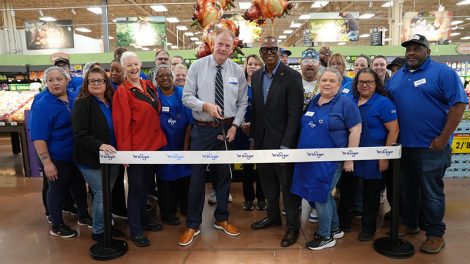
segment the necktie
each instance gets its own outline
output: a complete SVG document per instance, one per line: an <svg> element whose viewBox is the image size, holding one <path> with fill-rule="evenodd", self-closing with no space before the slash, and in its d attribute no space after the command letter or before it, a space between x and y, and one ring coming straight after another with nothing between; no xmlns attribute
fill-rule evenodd
<svg viewBox="0 0 470 264"><path fill-rule="evenodd" d="M222 76L221 71L222 67L221 65L217 65L217 70L215 82L215 101L218 106L222 109L222 113L224 109L224 93Z"/></svg>

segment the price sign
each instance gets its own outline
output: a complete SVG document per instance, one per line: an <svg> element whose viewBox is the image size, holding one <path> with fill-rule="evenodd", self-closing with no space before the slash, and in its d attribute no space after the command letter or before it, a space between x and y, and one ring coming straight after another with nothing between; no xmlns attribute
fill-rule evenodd
<svg viewBox="0 0 470 264"><path fill-rule="evenodd" d="M467 135L458 135L454 136L453 142L452 145L452 152L461 154L470 153L470 134L465 134Z"/></svg>

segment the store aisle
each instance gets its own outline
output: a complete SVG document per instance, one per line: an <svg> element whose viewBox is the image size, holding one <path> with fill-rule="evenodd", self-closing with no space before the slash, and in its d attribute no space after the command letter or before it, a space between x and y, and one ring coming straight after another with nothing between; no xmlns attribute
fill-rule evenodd
<svg viewBox="0 0 470 264"><path fill-rule="evenodd" d="M314 252L305 248L305 243L312 238L312 234L318 226L307 222L308 210L305 203L302 215L302 232L296 245L288 248L281 248L279 244L286 228L275 227L267 230L254 231L249 228L250 224L264 216L264 211L245 211L241 208L243 201L241 183L235 183L231 185L234 202L229 205L231 214L230 220L241 230L240 237L230 237L213 228L213 207L205 206L201 233L190 246L183 248L177 245L178 236L184 228L183 224L175 227L165 225L163 231L149 234L152 245L146 248L137 248L129 240L129 251L125 256L107 263L296 263L397 263L397 261L381 256L373 250L372 242L366 243L356 241L361 220L353 220L353 231L338 241L335 248ZM0 264L25 263L95 263L88 255L88 249L93 243L90 229L76 225L77 219L71 216L65 216L66 223L79 231L79 238L65 239L49 236L49 225L45 219L41 198L41 178L23 179L21 156L12 156L9 138L1 136L0 142ZM447 207L446 219L447 227L447 247L438 255L428 255L418 252L411 259L399 261L401 263L469 263L468 241L470 234L470 183L470 179L446 179ZM405 237L418 248L425 235L421 232L419 235ZM117 225L127 233L126 222L117 221ZM379 228L377 237L385 235L387 228Z"/></svg>

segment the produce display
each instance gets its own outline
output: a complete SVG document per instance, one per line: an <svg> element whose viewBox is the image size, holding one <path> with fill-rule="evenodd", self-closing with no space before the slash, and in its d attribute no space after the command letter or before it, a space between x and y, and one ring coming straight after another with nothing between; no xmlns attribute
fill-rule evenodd
<svg viewBox="0 0 470 264"><path fill-rule="evenodd" d="M15 121L20 122L24 122L24 110L29 110L33 101L34 97L38 92L28 91L15 92L11 91L0 91L0 121L7 122Z"/></svg>

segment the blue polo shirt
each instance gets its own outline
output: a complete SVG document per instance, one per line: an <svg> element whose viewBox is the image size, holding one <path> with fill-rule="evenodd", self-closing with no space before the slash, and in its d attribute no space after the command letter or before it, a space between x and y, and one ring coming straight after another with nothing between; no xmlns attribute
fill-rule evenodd
<svg viewBox="0 0 470 264"><path fill-rule="evenodd" d="M344 83L339 90L339 94L340 93L345 96L351 99L354 97L353 90L353 81L349 81L345 83ZM343 83L344 81L346 79L343 79Z"/></svg>
<svg viewBox="0 0 470 264"><path fill-rule="evenodd" d="M108 131L110 136L111 144L112 146L116 147L116 142L115 138L113 125L112 114L111 104L107 105L96 97L94 97L94 98L101 110L105 118L108 125Z"/></svg>
<svg viewBox="0 0 470 264"><path fill-rule="evenodd" d="M429 147L433 139L441 133L447 120L447 115L450 108L458 103L469 103L464 91L463 86L456 72L446 65L432 60L429 58L418 68L411 73L406 63L388 82L388 90L397 108L400 129L399 142L405 147L417 147L422 148ZM449 144L451 144L452 136L449 140Z"/></svg>
<svg viewBox="0 0 470 264"><path fill-rule="evenodd" d="M338 93L331 101L325 104L320 107L331 107L329 118L329 127L330 135L336 147L340 148L347 147L348 145L349 129L362 122L361 116L358 108L356 104L350 99L342 94ZM318 101L320 97L320 93L311 100L309 104L313 103L318 105ZM305 108L308 109L309 105Z"/></svg>
<svg viewBox="0 0 470 264"><path fill-rule="evenodd" d="M49 153L52 159L67 161L72 161L72 155L74 142L71 121L71 113L75 100L75 95L73 92L67 91L69 105L59 99L48 91L45 91L41 99L38 100L31 109L31 140L45 140L47 143Z"/></svg>
<svg viewBox="0 0 470 264"><path fill-rule="evenodd" d="M83 77L73 76L71 76L71 80L69 82L67 86L67 90L70 90L78 94L78 92L81 88L83 84Z"/></svg>
<svg viewBox="0 0 470 264"><path fill-rule="evenodd" d="M397 119L397 112L395 106L391 100L381 95L374 93L372 97L364 104L359 107L361 113L361 117L363 121L363 126L361 136L361 147L370 146L382 146L385 144L388 133L388 131L385 127L384 124L392 121ZM353 100L357 105L358 101L358 96ZM362 136L367 136L371 139L364 140ZM375 144L369 143L373 140ZM364 133L366 129L368 133Z"/></svg>

